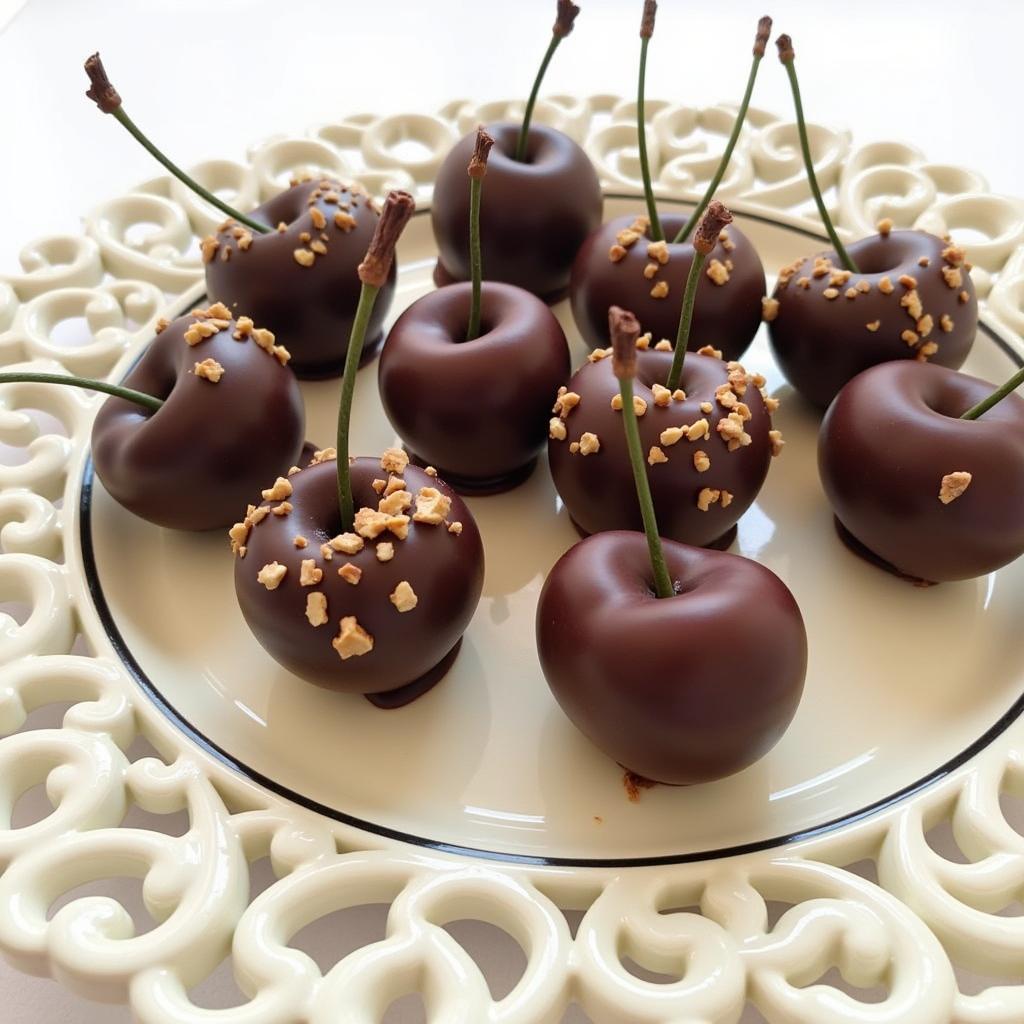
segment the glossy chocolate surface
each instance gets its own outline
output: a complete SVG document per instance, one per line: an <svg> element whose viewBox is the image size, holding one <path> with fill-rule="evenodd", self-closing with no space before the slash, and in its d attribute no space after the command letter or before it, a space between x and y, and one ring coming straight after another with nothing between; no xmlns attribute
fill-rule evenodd
<svg viewBox="0 0 1024 1024"><path fill-rule="evenodd" d="M465 341L471 297L470 283L447 286L418 299L399 318L389 333L379 364L379 386L385 413L408 449L456 487L512 478L535 460L545 444L551 397L570 375L570 357L563 330L547 306L529 292L507 284L483 282L480 335L472 341Z"/></svg>
<svg viewBox="0 0 1024 1024"><path fill-rule="evenodd" d="M964 363L975 338L978 315L975 290L967 270L942 257L950 244L924 231L892 231L888 236L873 235L848 245L848 252L862 273L846 276L834 252L822 253L834 264L818 277L814 277L814 256L784 268L773 295L780 305L769 327L770 346L787 379L807 401L824 409L845 383L870 366L886 361L925 358L921 348L934 342L939 348L926 357L935 364L956 369ZM920 311L908 296L914 290L920 301ZM887 277L893 289L887 294L880 285ZM855 290L862 280L870 287L865 293ZM899 282L904 275L914 279L914 284ZM824 294L829 288L838 293L830 299ZM920 323L925 316L932 318L930 324ZM916 338L902 337L909 330ZM846 297L852 287L855 297Z"/></svg>
<svg viewBox="0 0 1024 1024"><path fill-rule="evenodd" d="M245 556L235 558L235 585L240 608L255 637L277 662L296 675L319 686L346 693L379 694L406 687L429 673L451 653L471 620L482 591L484 560L481 538L469 509L443 482L410 465L402 475L414 499L421 487L434 487L452 499L448 522L461 521L462 534L450 533L446 526L409 521L407 539L399 540L387 530L351 556L335 550L330 561L324 558L320 547L340 532L335 461L310 466L288 478L292 485L291 512L282 516L270 514L250 530ZM388 479L378 459L358 458L350 466L355 506L377 509L380 496L371 486L375 479ZM342 660L330 642L339 634L340 619L352 615L373 638L373 650ZM321 591L327 598L327 622L314 628L305 616L308 594ZM408 582L419 600L415 608L400 613L388 598L402 580ZM261 567L275 561L288 569L278 588L269 591L256 579ZM311 558L324 574L315 586L300 585L302 560ZM362 570L360 581L353 586L337 573L348 562ZM376 558L376 543L393 543L394 557L385 563ZM307 547L296 548L295 535L306 537Z"/></svg>
<svg viewBox="0 0 1024 1024"><path fill-rule="evenodd" d="M367 193L331 180L318 178L292 186L251 212L252 218L274 227L283 222L288 228L260 235L234 225L217 233L218 248L205 268L208 293L212 300L223 302L237 314L245 314L273 332L292 354L292 366L298 378L307 379L330 377L342 372L361 286L357 273L379 218ZM383 337L383 324L394 295L396 269L393 264L387 284L380 290L367 332L362 362L374 357ZM296 251L308 251L313 257L312 266L301 265L295 258ZM237 230L252 236L247 249L240 248ZM314 208L324 217L322 229L314 225ZM324 254L313 253L309 246L315 242L327 248ZM334 224L337 213L343 214L344 228ZM224 252L232 253L225 262Z"/></svg>
<svg viewBox="0 0 1024 1024"><path fill-rule="evenodd" d="M520 125L499 122L486 127L495 140L482 190L480 229L484 278L519 286L550 302L562 296L568 284L573 259L587 235L600 224L604 199L594 167L580 146L563 133L537 123L530 126L526 162L513 159ZM442 284L469 279L469 181L466 170L475 145L475 131L460 139L443 162L436 179L431 217L440 257L435 278Z"/></svg>
<svg viewBox="0 0 1024 1024"><path fill-rule="evenodd" d="M986 574L1024 554L1024 398L1012 393L973 422L958 417L994 391L996 385L935 365L901 361L870 368L845 386L825 415L819 439L819 468L825 492L841 524L870 551L908 576L934 582L958 580ZM970 472L972 480L961 496L945 504L938 499L943 477L954 472Z"/></svg>
<svg viewBox="0 0 1024 1024"><path fill-rule="evenodd" d="M626 216L612 220L591 234L580 249L573 266L570 294L574 319L586 343L594 347L606 344L609 306L617 305L634 313L655 342L665 337L675 343L686 281L695 253L690 243L668 244L669 259L652 279L644 277L644 268L653 261L647 256L648 236L630 245L621 261L613 262L608 256L619 232L630 227L636 217ZM750 240L732 223L725 230L729 242L719 242L709 255L698 287L688 347L695 351L708 344L722 351L727 359L738 359L749 346L761 322L761 305L766 286L762 263ZM685 225L686 216L667 212L660 217L665 237L670 240ZM706 271L716 259L728 271L729 279L722 285L715 284ZM650 292L660 281L669 284L668 295L655 299Z"/></svg>
<svg viewBox="0 0 1024 1024"><path fill-rule="evenodd" d="M613 760L644 778L672 784L702 783L738 772L763 756L784 733L800 703L807 663L807 638L800 611L789 589L766 567L742 557L665 541L663 552L677 592L673 598L656 599L646 540L640 533L614 532L594 536L574 546L555 564L542 590L537 611L537 640L542 669L556 699L574 724Z"/></svg>
<svg viewBox="0 0 1024 1024"><path fill-rule="evenodd" d="M647 402L647 410L638 421L645 458L653 445L661 447L669 461L646 466L661 536L697 546L711 545L728 532L752 503L766 478L771 458L770 417L758 389L751 382L740 399L749 409L752 417L744 424L752 443L730 452L716 425L731 412L716 400L715 389L727 383L729 371L724 361L691 352L685 359L681 386L688 398L663 407L655 405L651 385L667 381L673 353L648 350L639 352L633 393ZM566 440L549 439L548 455L555 486L580 531L587 534L610 530L641 530L642 526L620 412L611 408L611 399L620 393L610 357L584 364L567 386L581 398L565 420ZM672 446L663 443L659 436L667 428L693 424L707 418L711 437L693 442L684 437ZM734 498L724 509L720 501L701 512L696 501L703 488L728 490ZM570 451L585 431L598 435L600 451L587 455ZM699 473L693 460L696 451L706 452L711 468ZM710 414L700 410L704 401L713 405Z"/></svg>
<svg viewBox="0 0 1024 1024"><path fill-rule="evenodd" d="M121 398L109 397L99 411L92 429L92 452L97 474L114 499L138 516L164 527L187 530L203 530L230 526L257 490L295 462L303 445L305 407L293 372L251 339L234 340L235 322L192 347L183 338L195 319L189 314L173 321L150 344L144 355L123 380L127 386L166 401L155 414ZM224 374L216 384L195 375L195 364L211 358L223 366Z"/></svg>

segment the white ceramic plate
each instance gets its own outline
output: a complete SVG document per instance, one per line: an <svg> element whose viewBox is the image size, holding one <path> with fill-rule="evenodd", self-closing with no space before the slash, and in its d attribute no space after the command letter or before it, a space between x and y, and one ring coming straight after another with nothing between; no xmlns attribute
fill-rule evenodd
<svg viewBox="0 0 1024 1024"><path fill-rule="evenodd" d="M227 1024L378 1020L393 999L420 990L433 1021L556 1021L574 1000L597 1022L736 1021L748 1001L771 1023L1019 1024L1024 1018L1024 922L1012 910L1024 889L1024 840L1006 821L1006 806L1024 793L1020 620L1024 564L973 582L917 590L859 561L838 542L815 473L816 418L787 391L760 336L745 360L784 402L776 420L788 442L757 502L742 520L735 549L770 566L792 587L807 620L812 653L805 697L789 732L766 759L734 778L692 789L655 788L629 803L617 767L587 743L558 710L539 673L533 639L534 602L546 571L575 538L543 464L519 490L471 502L488 550L485 595L453 672L422 700L395 712L307 687L280 670L247 634L235 604L227 538L162 532L125 514L90 475L87 439L97 399L27 385L0 391L0 441L18 450L0 468L0 601L21 604L21 613L0 623L0 952L26 971L51 975L95 998L130 1001L140 1021L197 1024L209 1019L189 993L230 950L245 1002L216 1016ZM192 307L203 291L194 242L216 219L176 184L159 178L91 213L86 236L44 239L27 248L24 273L0 283L0 358L119 378L141 351L159 314ZM914 148L891 142L852 148L848 134L811 126L816 166L847 230L863 234L881 216L968 238L986 321L966 369L996 382L1021 363L1024 205L988 194L977 174L929 164ZM250 204L273 193L298 165L415 188L425 202L436 166L456 134L505 110L456 102L441 113L349 121L254 147L247 165L215 160L199 169L207 184ZM819 243L791 125L755 110L734 157L726 195L770 272ZM539 114L586 143L610 195L605 215L637 210L635 171L631 104L606 96L546 101ZM713 167L731 111L650 105L659 189L692 199ZM351 953L326 974L289 944L302 927L346 906L391 903L386 938ZM494 1000L475 962L441 926L466 917L507 930L527 955L521 979L504 999ZM143 879L143 899L157 926L140 935L122 905L92 896L48 912L55 899L82 884L124 875ZM427 217L419 216L403 240L396 314L429 286L433 253ZM360 373L355 412L355 448L372 454L395 440L379 408L373 366ZM304 385L311 440L332 437L337 382ZM19 794L44 782L55 811L20 828L6 827ZM250 864L269 854L278 879L261 895L249 895ZM926 836L951 822L961 858L940 858ZM68 703L62 729L35 729L33 709ZM186 834L163 834L163 815L188 812ZM954 969L964 966L988 980L958 990ZM63 324L82 316L88 343L73 343ZM586 355L563 308L576 363ZM419 143L419 159L401 162L409 139ZM575 932L560 911L585 912Z"/></svg>

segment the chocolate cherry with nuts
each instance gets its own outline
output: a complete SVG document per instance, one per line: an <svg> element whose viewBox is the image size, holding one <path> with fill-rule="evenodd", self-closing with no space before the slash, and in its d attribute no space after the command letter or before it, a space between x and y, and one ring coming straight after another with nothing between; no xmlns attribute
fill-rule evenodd
<svg viewBox="0 0 1024 1024"><path fill-rule="evenodd" d="M819 438L819 468L824 489L835 514L840 534L855 551L906 577L931 582L960 580L987 574L1024 553L1024 397L1010 392L1024 382L1023 370L995 393L987 382L940 366L902 361L881 364L858 375L842 389L824 417Z"/></svg>
<svg viewBox="0 0 1024 1024"><path fill-rule="evenodd" d="M689 330L701 268L730 214L716 200L710 204L694 237L695 255L688 278L674 352L667 339L651 347L649 334L638 339L635 404L648 463L647 471L663 536L699 546L730 544L736 522L753 501L765 480L772 455L782 451L781 433L772 429L770 415L779 403L761 393L765 383L762 377L747 374L741 365L707 349L686 356ZM558 394L549 424L549 461L555 486L576 526L583 533L640 528L639 513L628 486L629 465L620 423L622 407L609 349L599 348Z"/></svg>
<svg viewBox="0 0 1024 1024"><path fill-rule="evenodd" d="M787 379L807 401L824 409L846 383L867 368L886 361L913 359L956 369L963 364L974 341L978 317L976 296L963 249L924 231L894 231L888 218L879 223L879 233L844 246L838 237L821 196L809 151L791 40L785 34L778 39L779 54L789 76L796 109L799 134L809 182L823 222L832 242L833 250L795 261L781 271L772 297L765 300L763 314L768 322L771 348Z"/></svg>
<svg viewBox="0 0 1024 1024"><path fill-rule="evenodd" d="M481 593L484 567L481 538L467 506L431 470L412 467L404 451L389 448L380 459L348 457L349 422L360 350L378 291L387 280L396 241L414 209L412 197L400 191L388 195L379 224L359 271L362 287L342 384L336 448L317 452L309 464L277 479L229 532L235 561L235 590L243 615L258 641L279 664L306 681L340 692L362 693L380 707L397 707L415 699L441 679L454 660Z"/></svg>
<svg viewBox="0 0 1024 1024"><path fill-rule="evenodd" d="M562 132L542 125L531 125L532 113L544 72L562 39L570 33L579 8L567 0L558 0L552 39L531 92L522 124L498 123L486 126L496 142L489 169L487 197L481 208L484 263L492 280L521 287L550 302L565 295L574 256L587 235L601 223L603 198L597 174L583 149ZM470 208L465 182L465 169L475 147L475 133L468 134L457 143L443 162L435 183L431 217L439 256L434 278L439 285L466 280L471 277L471 261L468 247Z"/></svg>
<svg viewBox="0 0 1024 1024"><path fill-rule="evenodd" d="M530 473L546 440L545 421L551 393L570 376L570 360L565 335L551 310L531 293L508 284L482 281L479 211L491 137L481 127L470 166L472 282L446 286L417 300L402 314L390 332L379 363L380 392L386 414L418 463L435 465L443 477L461 492L492 493L515 485Z"/></svg>
<svg viewBox="0 0 1024 1024"><path fill-rule="evenodd" d="M790 591L769 569L742 557L661 540L646 475L632 392L639 327L632 315L612 309L613 371L621 383L622 418L645 534L616 531L593 536L571 548L551 570L539 598L536 625L541 668L556 699L572 721L593 743L627 770L649 780L680 785L710 781L738 772L760 758L776 743L791 722L802 693L807 661L807 638L800 611Z"/></svg>
<svg viewBox="0 0 1024 1024"><path fill-rule="evenodd" d="M723 177L742 128L771 25L771 18L760 19L747 86L721 161L701 201L690 216L658 213L654 197L647 155L644 110L644 78L647 46L653 31L657 3L646 0L641 30L641 58L637 110L639 150L647 209L645 216L617 218L598 228L582 245L573 266L570 293L574 319L585 341L592 346L604 346L608 305L615 304L634 310L644 329L656 339L672 338L679 319L684 287L695 255L690 237ZM727 359L736 359L748 348L760 325L765 282L764 269L750 240L733 224L717 240L700 283L700 299L693 323L691 346L696 349L710 344L721 350Z"/></svg>
<svg viewBox="0 0 1024 1024"><path fill-rule="evenodd" d="M147 150L192 191L228 216L215 234L201 241L208 296L227 305L235 316L243 312L281 338L292 352L294 372L302 379L336 376L342 370L359 297L356 269L375 230L379 217L373 199L358 185L344 185L334 179L318 177L293 182L291 187L245 215L237 211L186 174L157 149L126 114L120 97L109 80L97 53L84 64L92 84L87 94L103 112L112 114ZM393 265L383 286L367 328L369 339L363 350L364 363L374 356L382 341L384 320L394 294L396 272Z"/></svg>

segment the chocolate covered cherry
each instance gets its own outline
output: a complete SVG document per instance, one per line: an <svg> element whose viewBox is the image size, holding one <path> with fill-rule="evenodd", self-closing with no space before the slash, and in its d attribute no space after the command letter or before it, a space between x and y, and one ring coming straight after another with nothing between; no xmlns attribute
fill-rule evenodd
<svg viewBox="0 0 1024 1024"><path fill-rule="evenodd" d="M255 326L247 316L233 319L227 309L216 304L159 326L157 336L123 381L128 387L165 401L155 413L113 396L100 409L92 429L92 452L97 474L114 500L145 520L173 529L202 530L227 526L262 483L291 466L299 456L304 436L304 408L295 376L287 365L288 353L267 330Z"/></svg>
<svg viewBox="0 0 1024 1024"><path fill-rule="evenodd" d="M573 317L587 345L602 345L606 336L608 307L613 304L634 310L644 329L656 339L675 339L685 284L695 254L691 242L651 241L648 218L623 216L608 222L589 236L580 249L573 266L570 293ZM710 255L701 279L689 346L695 350L709 344L721 350L727 359L736 359L748 348L760 325L765 284L764 270L752 243L735 225L727 227ZM672 239L688 218L677 214L663 214L659 219L667 239Z"/></svg>
<svg viewBox="0 0 1024 1024"><path fill-rule="evenodd" d="M471 284L450 285L424 296L409 307L391 329L379 363L380 392L386 414L407 448L419 461L436 466L442 477L460 490L477 493L504 489L522 479L532 468L545 442L547 417L552 394L570 375L570 359L564 333L545 303L518 287L487 281L482 286L481 334L467 342Z"/></svg>
<svg viewBox="0 0 1024 1024"><path fill-rule="evenodd" d="M859 272L845 270L834 250L799 260L781 270L773 296L764 305L772 351L787 379L802 396L814 405L825 408L847 382L864 370L884 361L916 359L955 369L963 364L974 341L978 316L976 295L962 249L924 231L891 231L884 221L880 233L845 246Z"/></svg>
<svg viewBox="0 0 1024 1024"><path fill-rule="evenodd" d="M334 450L319 453L310 466L276 481L231 533L236 556L235 585L240 608L257 641L285 668L309 682L340 692L368 694L379 706L396 707L422 694L441 678L453 660L481 595L484 567L482 543L471 514L460 498L435 476L408 464L401 450L388 450L382 459L358 458L350 463L351 487L357 509L353 531L341 534Z"/></svg>
<svg viewBox="0 0 1024 1024"><path fill-rule="evenodd" d="M881 364L860 374L842 389L824 417L819 440L819 468L825 492L841 527L871 554L906 576L933 582L959 580L986 574L1024 554L1024 397L1011 393L976 419L959 418L993 391L991 384L937 365L901 361Z"/></svg>
<svg viewBox="0 0 1024 1024"><path fill-rule="evenodd" d="M764 379L747 374L740 364L697 352L686 357L679 389L671 393L664 387L673 359L671 349L638 350L636 393L640 433L661 534L668 538L699 546L728 543L735 523L753 502L766 477L772 454L781 451L782 436L771 428L770 414L778 403L761 395ZM638 530L641 526L622 429L618 383L611 367L610 349L597 349L558 396L549 426L548 455L555 486L576 526L585 534L609 530Z"/></svg>
<svg viewBox="0 0 1024 1024"><path fill-rule="evenodd" d="M289 346L296 374L303 379L330 377L342 371L359 295L359 281L356 271L377 225L378 215L373 200L357 185L344 185L327 177L297 183L251 212L249 216L275 229L262 235L230 220L202 244L208 294L233 309L244 311L276 333ZM362 357L364 363L374 356L383 339L383 323L394 295L396 270L393 263L388 280L382 287L368 329Z"/></svg>
<svg viewBox="0 0 1024 1024"><path fill-rule="evenodd" d="M612 532L593 536L571 548L554 566L541 592L537 612L537 641L542 669L556 700L575 725L599 748L625 768L649 780L681 785L710 781L738 772L764 755L783 735L799 704L807 663L807 638L800 611L789 589L768 568L739 556L663 541L663 550L676 595L661 599L655 595L647 545L641 533Z"/></svg>

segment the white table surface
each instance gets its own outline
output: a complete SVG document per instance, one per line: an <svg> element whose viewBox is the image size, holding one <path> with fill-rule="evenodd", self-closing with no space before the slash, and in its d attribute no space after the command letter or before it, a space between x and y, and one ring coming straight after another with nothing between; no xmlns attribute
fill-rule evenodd
<svg viewBox="0 0 1024 1024"><path fill-rule="evenodd" d="M82 59L98 47L131 115L183 166L210 156L240 156L252 140L356 111L433 110L452 97L507 98L526 94L553 20L554 0L400 0L364 5L345 0L145 0L0 0L0 271L16 270L19 247L38 235L78 229L79 216L97 202L155 173L151 159L86 99ZM663 0L649 63L648 95L703 105L740 96L755 22L767 10L794 38L808 118L851 128L857 140L907 139L936 160L982 170L994 191L1024 194L1024 140L1019 130L1020 40L1024 33L1024 5L1015 0L905 0L867 0L845 5L813 5L797 1L704 3ZM545 92L630 92L634 89L640 0L580 0L584 10L549 71ZM90 1005L46 980L24 978L0 962L0 1021L4 1024L121 1024L132 1019L127 1009ZM382 929L380 914L372 912L318 923L301 945L327 963ZM758 81L754 104L784 113L791 109L787 84L770 51ZM518 966L505 947L481 931L468 939L505 991ZM233 987L224 971L204 987L208 1007L231 1005ZM390 1012L387 1024L407 1024L424 1018L413 1006Z"/></svg>

